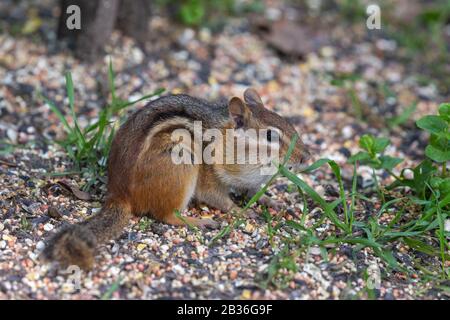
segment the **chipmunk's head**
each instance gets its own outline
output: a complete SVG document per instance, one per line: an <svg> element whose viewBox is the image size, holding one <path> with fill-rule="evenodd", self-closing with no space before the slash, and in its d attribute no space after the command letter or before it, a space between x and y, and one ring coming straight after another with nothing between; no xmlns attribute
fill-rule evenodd
<svg viewBox="0 0 450 320"><path fill-rule="evenodd" d="M293 139L297 139L287 165L291 169L299 169L303 167L310 158L310 153L300 138L297 132L291 124L285 119L276 113L266 108L257 92L254 89L250 88L244 92L244 101L237 97L233 97L229 102L229 113L234 122L236 129L255 129L259 132L258 149L258 154L261 155L260 147L268 146L269 152L275 151L278 155L280 164L287 154L290 145Z"/></svg>

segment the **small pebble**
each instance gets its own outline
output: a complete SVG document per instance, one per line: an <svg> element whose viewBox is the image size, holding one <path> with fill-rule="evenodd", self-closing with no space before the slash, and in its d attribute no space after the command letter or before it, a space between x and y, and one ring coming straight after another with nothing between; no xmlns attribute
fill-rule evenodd
<svg viewBox="0 0 450 320"><path fill-rule="evenodd" d="M44 226L44 230L46 231L50 231L54 229L54 226L50 223L46 223Z"/></svg>

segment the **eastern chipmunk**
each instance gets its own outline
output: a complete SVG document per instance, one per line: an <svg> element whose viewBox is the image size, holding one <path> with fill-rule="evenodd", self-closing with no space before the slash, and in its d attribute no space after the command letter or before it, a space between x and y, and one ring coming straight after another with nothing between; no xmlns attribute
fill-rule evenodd
<svg viewBox="0 0 450 320"><path fill-rule="evenodd" d="M201 202L225 212L239 209L230 198L230 189L248 191L251 196L265 183L270 179L270 175L262 175L260 171L263 164L238 164L174 163L171 152L178 142L173 140L172 133L177 129L184 129L192 135L193 121L202 121L202 130L217 129L225 135L227 129L266 129L269 145L273 134L279 139L278 151L281 158L285 156L289 147L291 140L297 133L293 126L276 113L265 108L261 99L255 90L250 88L244 92L244 101L237 97L232 98L228 103L214 104L183 94L165 96L151 102L147 106L131 115L118 131L113 141L108 161L108 179L106 201L100 212L83 222L64 228L51 238L43 252L43 257L49 260L56 260L64 266L77 265L84 269L92 269L96 246L118 237L133 216L148 216L172 225L183 225L187 223L200 227L218 227L218 223L211 219L203 219L188 217L181 219L174 215L176 211L182 212L191 201ZM287 164L294 167L303 163L310 155L299 138ZM226 145L223 150L216 152L219 158L232 151ZM205 144L200 144L201 151L205 150ZM195 143L186 147L192 147Z"/></svg>

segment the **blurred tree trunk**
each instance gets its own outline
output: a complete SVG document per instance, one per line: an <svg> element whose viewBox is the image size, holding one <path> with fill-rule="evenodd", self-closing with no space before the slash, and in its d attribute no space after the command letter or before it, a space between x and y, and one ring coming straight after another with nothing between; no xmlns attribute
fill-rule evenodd
<svg viewBox="0 0 450 320"><path fill-rule="evenodd" d="M125 34L137 40L140 45L144 44L147 37L148 29L148 23L151 15L150 2L149 0L133 0L131 1L121 0L118 16L117 27L119 29Z"/></svg>
<svg viewBox="0 0 450 320"><path fill-rule="evenodd" d="M151 11L149 5L151 0L135 0L131 1L121 0L60 0L60 5L61 13L58 28L58 39L68 39L72 49L74 49L76 56L83 60L92 61L101 55L115 27L137 40L140 45L144 43ZM70 30L67 26L67 19L71 16L67 12L67 7L71 5L75 5L79 6L81 13L81 29Z"/></svg>

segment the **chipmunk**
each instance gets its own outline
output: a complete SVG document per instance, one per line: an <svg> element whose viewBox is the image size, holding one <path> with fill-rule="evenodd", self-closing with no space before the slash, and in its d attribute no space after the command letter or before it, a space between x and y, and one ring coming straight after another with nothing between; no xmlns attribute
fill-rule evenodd
<svg viewBox="0 0 450 320"><path fill-rule="evenodd" d="M217 129L222 133L226 133L227 129L238 130L251 129L266 129L268 144L275 137L279 139L278 150L282 158L286 155L291 141L297 133L293 126L276 113L265 108L259 95L254 89L248 88L244 94L244 101L237 97L230 99L228 103L213 104L184 94L165 96L151 102L145 107L132 114L117 132L113 140L108 161L108 177L106 201L101 211L83 222L63 228L50 239L43 252L44 260L57 260L62 266L77 265L86 271L93 267L96 246L119 236L132 217L148 216L165 223L178 226L188 224L202 228L209 227L218 227L219 223L213 220L189 217L178 218L176 212L182 212L193 201L205 203L226 213L239 209L230 198L230 189L246 191L253 195L270 179L271 175L262 175L259 170L265 164L233 163L221 162L211 164L201 163L187 163L175 164L172 157L175 146L181 143L173 140L173 130L182 129L192 134L194 121L201 121L202 130ZM288 162L289 166L296 167L304 163L309 157L309 153L302 141L298 139ZM217 158L224 157L235 146L217 148ZM185 142L184 148L195 148L195 142ZM205 145L200 142L200 150L205 151ZM219 147L224 143L218 141L215 147ZM250 141L245 148L249 150Z"/></svg>

